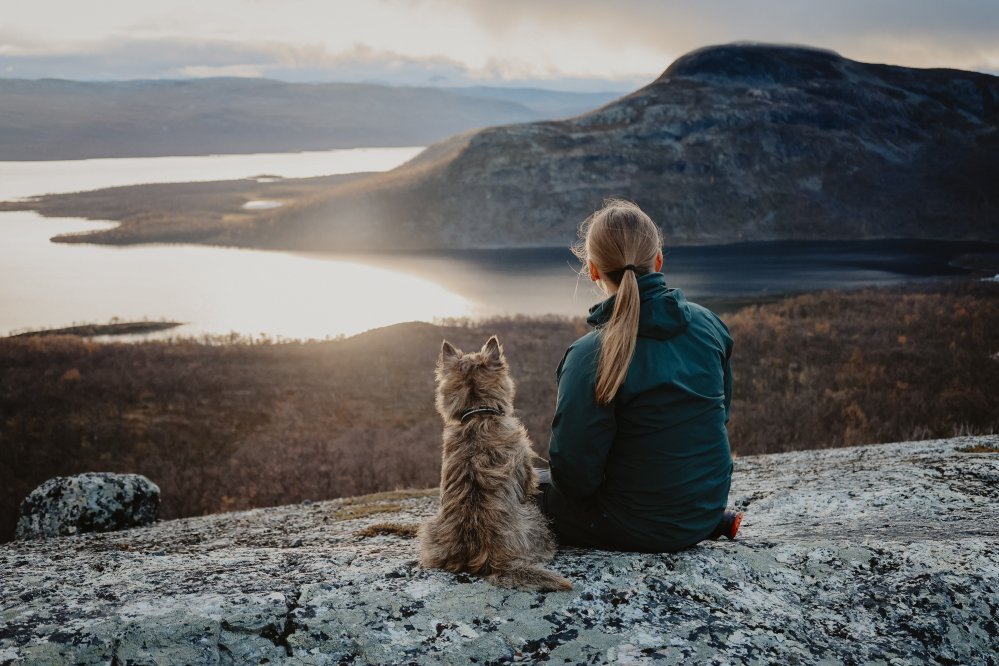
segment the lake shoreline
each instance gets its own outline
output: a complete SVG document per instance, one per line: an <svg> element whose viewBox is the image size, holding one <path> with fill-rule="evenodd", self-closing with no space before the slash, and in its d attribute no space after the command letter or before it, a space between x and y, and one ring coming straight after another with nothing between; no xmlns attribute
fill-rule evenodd
<svg viewBox="0 0 999 666"><path fill-rule="evenodd" d="M386 174L380 172L357 172L304 178L249 178L226 180L128 185L75 192L45 194L12 201L0 201L0 212L33 211L46 218L78 218L86 220L118 223L114 227L64 234L54 238L53 242L113 245L186 244L232 248L246 248L291 252L299 251L385 254L406 253L548 249L559 247L550 243L458 244L454 247L426 248L409 240L397 249L387 248L383 242L346 239L332 247L309 238L297 240L288 231L296 226L303 215L335 193L355 187L363 187L370 177ZM726 243L713 238L702 241L687 238L668 247L685 248L724 247L757 243L921 240L950 242L973 241L992 246L992 253L999 253L999 241L984 236L940 237L869 235L844 238L813 234L800 234L793 237L775 235L771 237L735 238ZM280 203L272 208L245 208L248 203L262 200ZM567 237L566 246L576 240Z"/></svg>
<svg viewBox="0 0 999 666"><path fill-rule="evenodd" d="M55 328L46 328L15 333L4 336L10 338L33 337L42 337L60 335L66 335L89 338L99 336L129 336L160 332L184 325L183 322L151 321L136 321L132 322L90 323L75 324L67 327Z"/></svg>
<svg viewBox="0 0 999 666"><path fill-rule="evenodd" d="M253 177L229 180L129 185L76 192L46 194L15 201L0 201L0 212L33 211L46 218L76 218L93 221L118 223L114 227L93 229L54 237L52 242L116 245L174 244L181 243L227 247L255 247L220 234L265 223L272 218L286 214L296 203L330 187L366 177L371 171L304 178ZM283 206L266 209L243 208L247 203L260 200L279 201Z"/></svg>
<svg viewBox="0 0 999 666"><path fill-rule="evenodd" d="M9 333L0 338L16 338L62 336L97 339L98 342L116 341L141 342L167 342L173 340L195 341L217 338L231 344L253 338L253 336L211 335L179 335L171 337L146 338L142 336L161 333L186 324L182 322L152 321L127 321L111 323L83 322L63 327L53 327ZM790 292L780 294L709 299L699 303L719 314L730 314L749 307L759 307L785 300L799 294ZM425 324L431 326L444 325L442 321L427 322L403 322L381 326L347 336L326 339L281 337L277 342L284 343L309 344L339 339L348 339L412 323ZM545 315L528 315L528 320L551 320L555 321L583 319L583 314L575 316L552 313ZM462 322L473 325L504 318L504 315L488 315L479 317L457 318ZM454 318L444 318L449 324Z"/></svg>
<svg viewBox="0 0 999 666"><path fill-rule="evenodd" d="M357 333L321 338L236 334L179 334L171 337L158 334L186 325L182 322L152 321L129 321L109 323L78 323L64 327L53 327L10 333L0 336L0 340L31 337L66 336L88 339L99 343L126 342L241 344L261 343L311 345L383 334L412 325L432 327L460 326L471 327L487 326L491 322L522 320L526 323L546 321L551 322L576 322L582 325L585 321L585 311L575 315L554 313L525 315L490 315L401 322L377 326ZM752 308L757 309L775 305L795 298L827 296L847 297L851 294L872 289L869 285L849 288L812 290L698 299L698 304L724 317ZM966 283L989 282L988 278L963 275L919 282L901 283L885 288L928 290L943 290Z"/></svg>

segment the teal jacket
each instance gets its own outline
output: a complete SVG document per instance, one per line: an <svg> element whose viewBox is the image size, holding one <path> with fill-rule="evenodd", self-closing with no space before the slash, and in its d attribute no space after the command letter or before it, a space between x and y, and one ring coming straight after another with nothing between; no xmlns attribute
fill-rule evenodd
<svg viewBox="0 0 999 666"><path fill-rule="evenodd" d="M638 277L641 305L636 350L624 382L610 406L598 406L595 397L596 370L600 351L601 329L613 313L614 295L591 309L588 323L596 328L571 345L557 368L558 395L549 450L552 485L566 511L598 513L608 523L613 547L626 550L669 551L688 547L707 537L717 525L727 504L733 465L726 428L732 393L731 357L733 342L726 326L712 311L687 301L679 289L667 288L663 273L651 273ZM558 532L559 514L552 516Z"/></svg>

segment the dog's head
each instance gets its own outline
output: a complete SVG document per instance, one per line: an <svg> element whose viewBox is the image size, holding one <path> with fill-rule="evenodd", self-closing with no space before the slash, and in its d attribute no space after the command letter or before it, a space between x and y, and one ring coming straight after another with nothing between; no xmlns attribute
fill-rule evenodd
<svg viewBox="0 0 999 666"><path fill-rule="evenodd" d="M442 346L436 369L437 386L436 401L437 411L446 419L460 419L462 413L478 408L489 408L507 414L512 412L515 389L502 348L496 336L492 336L479 351L465 354L445 340Z"/></svg>

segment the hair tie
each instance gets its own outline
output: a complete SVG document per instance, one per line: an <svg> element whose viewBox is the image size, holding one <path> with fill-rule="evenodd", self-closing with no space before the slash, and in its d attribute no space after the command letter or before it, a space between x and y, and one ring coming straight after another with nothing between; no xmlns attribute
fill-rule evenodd
<svg viewBox="0 0 999 666"><path fill-rule="evenodd" d="M637 273L637 268L633 264L629 264L620 269L622 272L625 271L629 270L633 271Z"/></svg>

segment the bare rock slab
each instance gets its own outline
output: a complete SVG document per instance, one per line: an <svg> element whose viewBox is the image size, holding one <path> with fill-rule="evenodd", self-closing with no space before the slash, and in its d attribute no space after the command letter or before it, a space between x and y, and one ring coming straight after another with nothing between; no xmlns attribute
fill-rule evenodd
<svg viewBox="0 0 999 666"><path fill-rule="evenodd" d="M89 532L109 532L151 524L158 517L161 489L144 476L135 474L87 473L74 476L49 479L29 494L22 503L16 530L16 539L72 535Z"/></svg>
<svg viewBox="0 0 999 666"><path fill-rule="evenodd" d="M201 664L536 663L902 664L921 663L998 664L999 647L999 523L995 519L999 489L999 435L739 458L736 463L732 501L747 512L739 540L706 543L680 553L658 555L567 549L550 566L573 581L571 592L543 594L495 588L475 578L418 568L415 541L399 535L361 536L375 523L415 524L436 511L434 491L410 491L166 522L121 532L15 542L0 547L0 663L197 663Z"/></svg>

